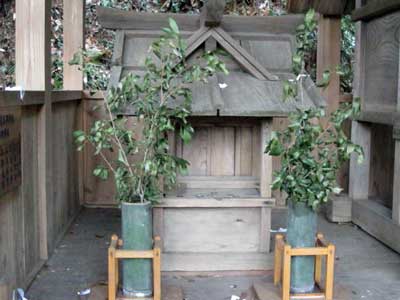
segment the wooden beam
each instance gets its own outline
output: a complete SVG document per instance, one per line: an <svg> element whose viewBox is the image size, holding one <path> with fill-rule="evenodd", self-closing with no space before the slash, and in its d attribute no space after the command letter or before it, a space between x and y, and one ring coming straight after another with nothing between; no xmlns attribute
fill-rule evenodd
<svg viewBox="0 0 400 300"><path fill-rule="evenodd" d="M39 105L44 104L44 92L40 91L25 91L21 100L21 93L18 91L3 91L1 92L0 93L0 107L21 106Z"/></svg>
<svg viewBox="0 0 400 300"><path fill-rule="evenodd" d="M83 90L83 78L82 71L78 70L78 66L73 66L69 65L69 62L73 57L75 53L84 48L85 44L84 39L84 0L63 0L63 7L64 11L63 18L64 35L63 50L63 86L64 90Z"/></svg>
<svg viewBox="0 0 400 300"><path fill-rule="evenodd" d="M38 121L38 138L37 142L38 148L38 169L37 173L39 216L39 235L40 259L48 259L48 239L47 212L52 195L52 147L51 138L52 134L51 121L52 110L51 97L51 47L50 43L51 31L50 20L51 4L51 0L16 0L16 84L23 87L23 89L44 91L44 103L39 112Z"/></svg>
<svg viewBox="0 0 400 300"><path fill-rule="evenodd" d="M78 101L82 99L82 91L80 90L70 90L66 91L56 91L52 92L52 103L66 102L71 101Z"/></svg>
<svg viewBox="0 0 400 300"><path fill-rule="evenodd" d="M73 58L75 53L85 48L85 22L85 0L63 0L63 7L64 11L63 20L64 33L63 52L63 86L64 90L76 90L78 91L69 95L80 100L82 99L82 92L84 87L83 78L83 73L76 64L73 66L69 65L69 61ZM85 166L84 155L85 151L80 151L78 155L77 164L79 183L78 193L80 204L84 204L84 186ZM75 129L85 130L85 120L86 116L85 105L85 101L80 101L77 112ZM58 102L70 100L74 100L67 97L65 92L60 95L65 97L53 97L53 102Z"/></svg>
<svg viewBox="0 0 400 300"><path fill-rule="evenodd" d="M333 18L320 16L319 20L318 33L317 65L317 80L322 82L323 74L326 70L329 70L331 74L329 86L321 92L326 100L327 105L326 109L329 114L339 107L340 97L340 77L336 73L336 67L340 65L341 49L341 20L338 18Z"/></svg>
<svg viewBox="0 0 400 300"><path fill-rule="evenodd" d="M182 32L193 32L198 30L201 26L199 15L177 14L166 14L148 13L129 11L124 11L117 9L98 7L97 10L99 22L104 28L115 29L155 31L160 31L161 28L168 26L168 18L174 18ZM276 17L264 16L237 16L227 15L223 17L220 27L231 34L244 34L249 33L254 34L279 33L294 34L297 27L304 22L304 15L288 15Z"/></svg>
<svg viewBox="0 0 400 300"><path fill-rule="evenodd" d="M181 30L186 31L194 31L200 28L200 15L176 14L169 13L167 14L145 13L130 12L118 9L99 7L97 9L98 20L103 27L113 29L124 29L147 30L158 30L168 26L168 18L174 18Z"/></svg>
<svg viewBox="0 0 400 300"><path fill-rule="evenodd" d="M290 13L304 13L308 10L312 8L316 10L319 13L326 16L340 16L344 14L349 13L354 7L354 0L333 0L335 1L329 0L289 0L287 4L287 11Z"/></svg>
<svg viewBox="0 0 400 300"><path fill-rule="evenodd" d="M308 9L312 7L312 4L313 0L288 0L287 5L287 11L290 13L305 13Z"/></svg>
<svg viewBox="0 0 400 300"><path fill-rule="evenodd" d="M257 198L226 198L222 199L208 198L202 198L200 202L198 198L186 198L178 197L174 198L170 197L163 200L159 203L154 206L156 208L244 208L269 207L273 207L275 204L273 199Z"/></svg>
<svg viewBox="0 0 400 300"><path fill-rule="evenodd" d="M355 119L359 121L366 122L376 123L389 125L393 125L399 122L400 122L400 112L387 112L369 111L363 110Z"/></svg>
<svg viewBox="0 0 400 300"><path fill-rule="evenodd" d="M235 60L246 70L251 74L257 78L261 80L271 80L275 81L280 79L277 76L272 74L268 71L249 53L235 40L226 32L220 28L216 28L212 30L212 35L215 39L228 53L232 55Z"/></svg>
<svg viewBox="0 0 400 300"><path fill-rule="evenodd" d="M24 91L21 99L21 93L18 91L4 91L0 93L0 107L21 106L44 105L45 91ZM81 91L53 91L51 99L53 104L54 103L70 101L77 101L81 99L83 95Z"/></svg>
<svg viewBox="0 0 400 300"><path fill-rule="evenodd" d="M352 21L369 21L375 18L381 17L386 14L392 13L400 9L400 0L384 0L386 1L369 0L367 4L355 10L352 14Z"/></svg>
<svg viewBox="0 0 400 300"><path fill-rule="evenodd" d="M364 89L365 81L365 52L367 40L366 37L366 25L359 21L356 25L356 37L355 60L354 72L353 89L354 98L359 97L361 101L362 110L365 111L365 87Z"/></svg>
<svg viewBox="0 0 400 300"><path fill-rule="evenodd" d="M261 155L261 161L260 184L260 193L261 197L271 198L272 194L271 183L272 185L272 168L273 170L272 161L272 157L268 154L264 153L265 149L266 142L270 137L272 130L272 121L266 120L261 121L261 149L260 147Z"/></svg>
<svg viewBox="0 0 400 300"><path fill-rule="evenodd" d="M334 0L336 1L328 0L314 0L313 7L317 12L325 16L340 16L346 13L346 9L350 8L352 5L348 3L353 2L353 0Z"/></svg>
<svg viewBox="0 0 400 300"><path fill-rule="evenodd" d="M400 226L393 221L390 209L380 204L379 201L363 199L353 201L352 214L352 222L354 223L383 243L387 245L395 251L400 252Z"/></svg>

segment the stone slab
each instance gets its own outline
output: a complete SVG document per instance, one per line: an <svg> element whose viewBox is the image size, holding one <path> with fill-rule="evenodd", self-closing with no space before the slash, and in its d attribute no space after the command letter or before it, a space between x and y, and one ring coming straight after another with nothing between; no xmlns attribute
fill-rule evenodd
<svg viewBox="0 0 400 300"><path fill-rule="evenodd" d="M184 299L183 292L182 288L175 286L164 286L166 287L162 287L162 300L182 300ZM91 289L91 293L88 300L107 300L108 298L108 287L105 285L99 285L92 288ZM120 299L127 299L125 298L117 298ZM144 299L143 298L141 299L145 300L148 298ZM151 297L149 300L152 299Z"/></svg>
<svg viewBox="0 0 400 300"><path fill-rule="evenodd" d="M254 283L252 287L250 288L248 292L242 295L241 300L281 300L281 292L280 287L274 286L272 282L264 282L260 283ZM347 287L336 284L334 292L334 300L351 300L353 295L351 289ZM312 298L295 298L298 300L307 300ZM326 299L323 297L314 297L311 299Z"/></svg>

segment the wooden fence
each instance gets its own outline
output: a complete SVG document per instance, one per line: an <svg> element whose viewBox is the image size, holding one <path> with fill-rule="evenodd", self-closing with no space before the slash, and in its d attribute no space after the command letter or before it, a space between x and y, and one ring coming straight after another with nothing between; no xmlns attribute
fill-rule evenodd
<svg viewBox="0 0 400 300"><path fill-rule="evenodd" d="M4 295L8 295L11 288L17 286L26 287L30 282L47 259L47 253L51 253L79 211L82 197L82 181L80 161L80 156L75 150L72 133L77 127L81 127L81 115L80 110L82 92L59 91L47 95L43 92L25 92L24 99L20 100L19 92L0 92L0 109L12 107L21 110L21 160L22 182L20 186L0 198L0 299ZM52 115L51 134L41 138L39 113L41 107L45 102L45 97L51 97ZM38 158L42 154L50 160L49 164L50 168L46 180L39 180L41 166ZM42 203L39 193L43 183L50 186L51 194L46 203ZM50 139L50 153L44 153L43 143L37 143L40 138Z"/></svg>

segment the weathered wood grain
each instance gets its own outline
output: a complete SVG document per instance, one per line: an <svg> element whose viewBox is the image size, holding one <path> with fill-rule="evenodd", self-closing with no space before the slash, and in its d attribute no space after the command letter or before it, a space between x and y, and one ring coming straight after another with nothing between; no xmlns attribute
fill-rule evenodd
<svg viewBox="0 0 400 300"><path fill-rule="evenodd" d="M340 76L336 74L336 69L339 64L340 66L341 52L341 18L333 18L321 16L318 22L317 69L317 81L322 83L323 77L323 73L327 70L329 70L331 75L330 78L329 86L321 91L326 100L326 108L328 115L339 107L340 95Z"/></svg>
<svg viewBox="0 0 400 300"><path fill-rule="evenodd" d="M371 153L371 131L370 124L361 122L353 121L352 124L352 130L351 137L353 142L360 145L363 149L364 153L364 161L361 165L357 163L357 158L354 156L351 157L350 166L350 171L349 194L352 199L368 199L368 194L370 182L370 175Z"/></svg>
<svg viewBox="0 0 400 300"><path fill-rule="evenodd" d="M181 31L186 32L193 32L199 29L201 25L199 15L178 14L160 14L126 11L117 9L98 7L97 12L100 24L104 27L112 29L143 30L158 31L162 28L168 26L168 19L172 17L177 23ZM295 15L275 17L271 17L251 16L253 17L225 15L221 22L221 27L229 33L262 33L289 33L293 34L298 26L303 22L303 15Z"/></svg>
<svg viewBox="0 0 400 300"><path fill-rule="evenodd" d="M352 222L359 226L373 236L396 251L400 253L400 227L392 221L392 215L390 210L377 202L372 200L361 199L359 200L354 200L352 210Z"/></svg>
<svg viewBox="0 0 400 300"><path fill-rule="evenodd" d="M370 1L365 5L353 11L352 16L352 21L368 21L382 16L400 9L400 0L386 0L384 1Z"/></svg>
<svg viewBox="0 0 400 300"><path fill-rule="evenodd" d="M84 40L84 28L85 30L84 21L84 0L63 0L63 29L65 27L63 39L63 89L68 90L74 89L77 90L83 90L83 75L78 66L69 64L69 61L73 58L75 53L76 53L85 47Z"/></svg>
<svg viewBox="0 0 400 300"><path fill-rule="evenodd" d="M370 157L371 161L370 170L370 176L368 193L370 198L378 199L387 207L391 208L393 199L393 184L394 172L395 150L395 143L392 136L392 127L387 125L375 124L371 124L371 150Z"/></svg>
<svg viewBox="0 0 400 300"><path fill-rule="evenodd" d="M54 248L55 244L62 238L66 229L79 211L80 210L79 195L78 157L79 153L76 149L73 137L73 131L76 130L77 122L78 102L74 103L61 103L54 105L53 112L53 118L58 121L52 127L52 139L54 143L52 148L53 170L53 185L54 191L51 203L48 203L48 224L49 246L50 252Z"/></svg>
<svg viewBox="0 0 400 300"><path fill-rule="evenodd" d="M393 189L392 216L393 222L398 225L400 225L400 171L400 141L398 138L395 142L394 163L394 170Z"/></svg>
<svg viewBox="0 0 400 300"><path fill-rule="evenodd" d="M354 8L355 0L339 0L335 1L329 0L289 0L287 4L287 8L288 12L293 13L305 13L311 8L315 9L319 13L323 15L330 16L339 16L350 13Z"/></svg>
<svg viewBox="0 0 400 300"><path fill-rule="evenodd" d="M193 208L166 209L164 213L164 246L166 252L189 252L193 253L204 252L257 252L260 246L260 209L256 208ZM184 240L181 236L185 236Z"/></svg>
<svg viewBox="0 0 400 300"><path fill-rule="evenodd" d="M271 270L273 267L273 256L269 253L251 253L250 256L248 252L240 253L208 253L210 252L202 253L163 253L162 268L163 271L188 271L199 272L206 271L210 272L215 271L249 270L255 271L258 270Z"/></svg>
<svg viewBox="0 0 400 300"><path fill-rule="evenodd" d="M155 207L176 208L228 208L239 208L241 207L248 208L271 207L275 205L274 199L269 199L257 197L247 198L243 197L239 198L231 198L233 197L219 199L211 198L204 198L176 197L167 197L159 203L155 205Z"/></svg>
<svg viewBox="0 0 400 300"><path fill-rule="evenodd" d="M181 30L188 31L196 31L200 26L200 16L196 15L178 14L164 14L142 13L134 13L117 9L110 8L106 8L99 6L97 9L97 15L100 23L103 27L113 29L125 29L148 30L154 29L159 30L160 28L167 27L169 18L174 18Z"/></svg>
<svg viewBox="0 0 400 300"><path fill-rule="evenodd" d="M367 42L365 46L364 60L358 63L364 64L365 80L363 85L365 104L364 109L371 110L387 112L392 112L397 110L397 97L399 81L399 71L397 67L392 68L399 65L399 43L400 17L400 11L398 11L373 20L367 23L364 37Z"/></svg>
<svg viewBox="0 0 400 300"><path fill-rule="evenodd" d="M25 92L21 100L21 93L18 91L1 91L0 94L0 107L23 106L35 105L39 105L44 104L44 92L40 91L29 91Z"/></svg>
<svg viewBox="0 0 400 300"><path fill-rule="evenodd" d="M235 144L234 140L235 136L235 132L234 127L215 127L212 131L210 138L210 145L212 145L210 152L210 159L209 168L210 172L209 175L216 176L234 176L234 158Z"/></svg>
<svg viewBox="0 0 400 300"><path fill-rule="evenodd" d="M194 135L190 143L186 145L182 145L182 157L190 162L188 170L188 174L193 175L207 175L210 167L209 154L213 145L209 143L209 136L211 133L211 129L206 127L196 127Z"/></svg>
<svg viewBox="0 0 400 300"><path fill-rule="evenodd" d="M355 120L365 122L375 123L387 125L393 125L399 122L400 120L400 112L383 112L371 110L363 110L355 119Z"/></svg>
<svg viewBox="0 0 400 300"><path fill-rule="evenodd" d="M272 74L267 70L252 56L236 41L228 34L223 29L219 28L215 28L213 31L213 36L217 41L227 52L231 54L236 61L246 70L251 74L257 78L261 80L274 80L274 81L279 79L277 76Z"/></svg>
<svg viewBox="0 0 400 300"><path fill-rule="evenodd" d="M266 144L269 139L271 135L272 129L272 120L263 120L261 126L261 135L260 139L261 141L260 150L261 155L260 174L260 193L261 197L269 198L273 195L271 193L272 175L272 168L273 170L272 161L272 157L268 154L264 153L265 151Z"/></svg>
<svg viewBox="0 0 400 300"><path fill-rule="evenodd" d="M186 188L191 189L197 189L201 188L206 189L245 189L258 188L259 184L258 178L250 176L182 176L178 178L178 182L185 185Z"/></svg>
<svg viewBox="0 0 400 300"><path fill-rule="evenodd" d="M44 91L44 103L39 109L39 114L37 117L37 154L36 158L38 163L35 175L37 179L39 231L40 259L48 259L47 212L47 205L52 194L52 166L51 149L52 145L51 138L52 109L51 96L51 54L50 42L51 28L50 19L51 1L47 0L36 0L32 1L22 0L18 0L16 3L17 16L16 21L16 84L28 90L35 90ZM41 20L39 23L35 20Z"/></svg>

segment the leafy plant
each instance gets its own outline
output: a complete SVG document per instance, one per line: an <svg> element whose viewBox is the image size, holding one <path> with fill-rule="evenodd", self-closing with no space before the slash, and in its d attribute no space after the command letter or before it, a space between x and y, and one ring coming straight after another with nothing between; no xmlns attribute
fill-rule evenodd
<svg viewBox="0 0 400 300"><path fill-rule="evenodd" d="M344 162L348 160L353 153L357 153L359 162L363 161L363 151L361 147L351 142L343 130L343 122L349 118L359 113L360 109L359 99L355 99L352 103L344 103L334 112L326 119L324 108L312 108L299 110L289 115L289 127L282 132L273 132L271 138L267 143L265 152L273 156L281 156L281 168L275 174L275 179L272 185L272 189L286 192L289 201L300 202L306 202L312 209L317 209L320 204L327 202L330 193L341 193L341 188L337 185L336 173ZM293 59L293 69L298 78L284 86L284 98L298 98L297 87L298 81L302 80L304 76L308 76L304 71L304 61L310 48L309 40L307 32L314 27L314 12L310 10L306 15L304 25L300 25L297 35L297 42L300 43ZM329 73L326 73L321 86L329 85Z"/></svg>
<svg viewBox="0 0 400 300"><path fill-rule="evenodd" d="M109 72L105 69L104 65L108 64L108 59L109 55L108 51L101 51L96 48L85 50L81 50L75 53L72 59L68 64L82 66L81 69L83 72L83 77L85 85L90 87L90 91L99 91L106 90L107 88L109 76Z"/></svg>
<svg viewBox="0 0 400 300"><path fill-rule="evenodd" d="M198 81L206 82L208 77L220 71L227 73L226 68L214 53L207 52L194 64L189 64L185 59L185 44L181 37L175 20L169 19L169 28L165 28L162 37L152 44L145 66L144 76L130 74L123 78L117 86L110 89L104 102L105 109L108 115L107 119L96 121L88 133L77 131L73 134L80 150L88 143L94 147L96 155L102 156L104 164L97 166L93 174L103 179L109 178L110 172L114 175L118 201L133 202L156 201L161 194L160 183L161 179L167 188L173 186L176 182L177 173L186 171L188 162L168 153L169 147L167 134L178 129L180 138L188 144L194 131L187 119L191 112L192 94L189 86ZM126 107L133 108L137 115L142 129L134 131L128 123L128 118L119 113ZM111 150L117 158L115 160L109 159L107 155ZM82 62L78 53L74 63Z"/></svg>

